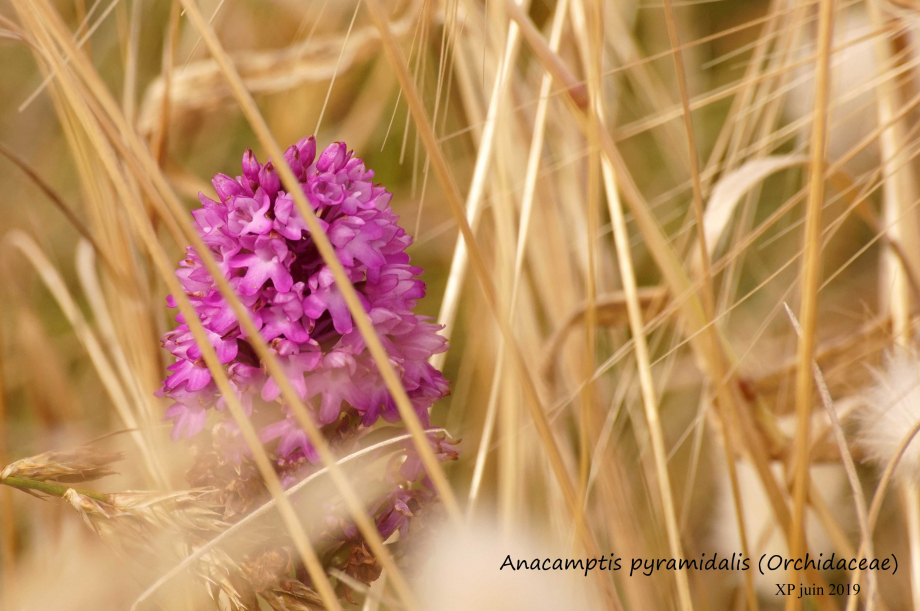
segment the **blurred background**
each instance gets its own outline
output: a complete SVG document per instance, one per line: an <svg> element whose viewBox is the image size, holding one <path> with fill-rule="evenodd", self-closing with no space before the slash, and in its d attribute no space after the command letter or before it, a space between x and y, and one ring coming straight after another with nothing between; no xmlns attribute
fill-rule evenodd
<svg viewBox="0 0 920 611"><path fill-rule="evenodd" d="M460 441L460 459L443 467L474 533L457 540L448 535L417 561L421 608L774 609L786 604L773 595L784 575L660 571L649 577L495 577L505 555L583 557L590 539L602 555L643 558L789 554L789 538L803 531L806 551L854 558L868 540L879 558L895 553L903 566L897 575L860 576L859 608L911 609L920 601L920 457L897 449L920 417L920 367L913 347L920 255L916 162L920 7L907 0L641 0L494 0L380 0L415 89L406 92L364 0L200 0L196 5L229 54L277 142L284 148L313 133L319 146L344 140L390 192L428 291L417 310L444 325L451 349L434 359L451 385L451 395L432 407L432 422ZM189 211L217 172L235 175L247 146L264 162L269 156L184 6L168 0L6 0L0 4L0 176L2 180L0 239L0 464L137 427L157 456L144 457L127 433L97 442L127 452L117 474L97 484L104 492L157 488L143 470L146 459L163 464L170 487L182 489L189 458L160 419L168 403L153 396L170 361L158 338L175 325L166 286L131 218L113 170L145 212L171 262L184 256L143 186L137 152L123 133L87 128L113 112L90 85L67 91L55 73L62 69L86 84L91 70ZM121 578L126 569L65 504L1 488L5 609L127 609L150 577ZM465 209L501 313L514 331L511 350L461 242L449 197L406 99L418 95ZM805 327L822 377L816 381L798 359L799 339L786 308L803 317L803 251L818 252L816 322ZM817 145L826 161L824 191L814 195L810 156ZM799 608L844 609L846 596L798 599ZM834 571L801 577L808 582L847 583L854 575ZM807 405L797 398L796 375L803 366L810 386ZM210 608L165 595L160 608ZM796 493L797 472L811 474L805 498ZM707 255L700 255L699 218L704 220ZM893 460L902 464L890 483L882 475ZM815 105L815 88L827 81L829 93ZM51 48L64 60L57 68L47 57ZM116 160L108 166L99 138ZM875 526L864 515L876 502Z"/></svg>

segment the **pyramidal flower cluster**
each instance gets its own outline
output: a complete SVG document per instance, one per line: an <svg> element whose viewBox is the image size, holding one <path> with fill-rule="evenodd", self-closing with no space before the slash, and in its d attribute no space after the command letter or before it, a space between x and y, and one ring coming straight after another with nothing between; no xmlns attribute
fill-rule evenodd
<svg viewBox="0 0 920 611"><path fill-rule="evenodd" d="M193 211L196 228L282 366L294 388L311 409L313 419L331 439L364 430L380 419L394 423L401 418L336 284L290 194L284 191L271 161L261 165L249 149L242 158L242 174L234 178L219 173L212 181L218 200L199 195L202 207ZM411 242L389 205L391 194L371 181L374 174L340 142L330 145L318 155L312 135L287 149L284 155L353 285L423 425L428 426L430 405L450 392L446 380L426 359L446 349L446 340L437 333L440 327L413 313L417 300L425 296L425 284L417 278L423 270L412 266L406 250ZM189 246L177 274L229 376L233 388L269 450L274 452L281 474L289 477L295 467L319 462L317 453L281 398L278 382L266 372L243 329L195 250ZM210 413L215 432L236 430L186 322L180 313L178 327L164 335L163 344L176 359L158 394L173 400L165 415L173 421L172 439L195 437L206 428ZM436 450L449 459L456 454L435 439Z"/></svg>

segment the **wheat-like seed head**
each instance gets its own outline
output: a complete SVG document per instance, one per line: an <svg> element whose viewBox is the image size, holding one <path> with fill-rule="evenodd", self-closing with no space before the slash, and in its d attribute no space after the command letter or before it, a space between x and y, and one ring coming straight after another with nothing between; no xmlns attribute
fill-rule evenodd
<svg viewBox="0 0 920 611"><path fill-rule="evenodd" d="M858 413L860 443L871 457L883 467L894 458L902 442L920 420L920 359L914 350L909 349L890 352L886 357L882 368L874 371L875 383L866 389L863 395L864 406ZM920 477L920 443L913 441L906 447L895 473L898 478L916 480Z"/></svg>
<svg viewBox="0 0 920 611"><path fill-rule="evenodd" d="M207 533L219 532L230 526L221 519L222 508L214 503L214 490L204 489L164 493L149 491L137 491L108 494L105 502L94 499L71 488L62 496L78 513L86 524L105 541L128 554L149 552L151 548L159 551L165 541L171 549L177 562L208 542ZM221 601L230 611L245 611L258 608L257 595L266 601L270 608L280 611L309 611L323 608L316 593L298 580L289 577L294 562L291 551L283 546L270 545L261 550L248 553L240 561L218 547L210 548L191 568L193 575L206 585L209 594L215 602Z"/></svg>
<svg viewBox="0 0 920 611"><path fill-rule="evenodd" d="M9 477L18 477L51 482L71 483L91 481L116 473L111 468L112 464L125 458L123 452L106 453L100 452L88 446L82 446L72 450L54 450L19 460L5 467L0 473L0 481Z"/></svg>

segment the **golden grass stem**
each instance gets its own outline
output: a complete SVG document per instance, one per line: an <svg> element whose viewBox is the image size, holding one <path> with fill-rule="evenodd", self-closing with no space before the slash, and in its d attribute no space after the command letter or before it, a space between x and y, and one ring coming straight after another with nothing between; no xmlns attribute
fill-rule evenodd
<svg viewBox="0 0 920 611"><path fill-rule="evenodd" d="M167 32L163 47L163 54L161 64L161 78L163 82L163 98L156 126L150 140L150 149L154 158L160 166L165 165L167 151L172 85L176 51L179 36L180 12L180 5L179 0L171 0Z"/></svg>
<svg viewBox="0 0 920 611"><path fill-rule="evenodd" d="M907 211L917 197L916 182L910 168L905 167L904 158L907 153L907 141L903 119L894 119L900 104L898 98L898 82L894 79L883 79L876 88L879 124L887 126L879 136L884 181L883 200L883 212L888 223L893 223L892 236L913 253L910 257L911 262L916 264L918 257L915 250L920 247L918 230L910 225L916 221L917 216ZM910 318L911 301L910 290L905 273L890 253L883 262L883 284L880 288L883 300L888 301L895 323L894 331L896 340L902 345L911 339ZM879 68L886 68L895 61L888 39L880 38L874 44L875 58ZM865 4L873 27L882 27L886 24L877 0L871 0ZM896 67L892 64L891 71L896 73Z"/></svg>
<svg viewBox="0 0 920 611"><path fill-rule="evenodd" d="M103 12L96 21L76 42L76 46L79 48L83 47L89 40L96 30L116 7L121 0L113 0ZM45 78L37 89L24 100L16 110L20 113L24 112L29 106L45 89L54 79L56 73L52 70ZM70 61L65 57L64 66ZM89 18L89 13L86 18Z"/></svg>
<svg viewBox="0 0 920 611"><path fill-rule="evenodd" d="M141 17L144 4L144 0L134 0L131 4L129 20L129 26L124 63L123 99L122 100L123 112L128 122L133 124L136 111L136 93L140 39Z"/></svg>
<svg viewBox="0 0 920 611"><path fill-rule="evenodd" d="M793 558L802 556L806 548L804 519L809 477L810 449L809 437L812 407L812 378L811 365L814 355L817 320L817 297L820 278L821 220L825 190L825 151L827 136L827 111L830 82L830 64L834 11L834 0L822 0L819 6L819 18L817 44L818 50L814 92L813 117L810 151L810 179L804 236L805 249L802 266L800 319L803 332L798 342L796 384L796 429L793 462L795 470L790 545L790 554ZM792 611L800 604L790 597L785 604L786 611ZM792 570L789 576L791 583L795 581L797 572Z"/></svg>
<svg viewBox="0 0 920 611"><path fill-rule="evenodd" d="M673 558L683 558L675 507L671 487L663 435L658 409L658 404L651 371L650 358L642 318L642 310L638 300L636 279L629 244L629 237L624 214L620 202L613 170L609 161L605 159L603 166L605 182L607 186L607 198L613 225L616 250L629 316L630 327L633 337L643 405L649 430L670 551ZM694 609L686 572L678 570L675 574L681 610L688 611Z"/></svg>
<svg viewBox="0 0 920 611"><path fill-rule="evenodd" d="M344 38L342 46L336 62L336 66L331 79L318 117L316 126L313 133L318 136L319 132L332 91L335 84L340 65L346 49L348 45L348 41L353 29L361 4L360 2L357 2Z"/></svg>
<svg viewBox="0 0 920 611"><path fill-rule="evenodd" d="M744 109L748 108L754 98L758 82L752 80L752 76L759 73L765 57L769 48L769 42L775 36L774 32L778 29L783 13L796 9L799 5L788 8L784 11L778 10L781 4L780 0L773 0L770 5L763 30L758 39L743 78L750 85L734 98L725 122L716 140L702 176L704 184L708 187L710 179L715 176L715 169L721 165L724 172L733 168L724 160L727 154L731 155L732 144L740 144L740 138L735 127L735 119Z"/></svg>
<svg viewBox="0 0 920 611"><path fill-rule="evenodd" d="M137 414L143 425L141 433L146 436L151 447L157 448L152 429L160 423L159 407L154 404L153 397L146 394L138 374L131 367L126 354L118 341L116 331L112 323L113 319L106 301L95 267L96 251L92 249L86 241L80 241L76 249L75 264L78 277L85 296L90 306L102 341L107 347L123 385L137 408ZM158 482L168 486L168 481Z"/></svg>
<svg viewBox="0 0 920 611"><path fill-rule="evenodd" d="M504 6L510 18L520 27L521 33L545 68L564 88L569 97L579 108L584 109L588 108L590 102L587 88L584 83L577 79L560 58L558 54L551 49L540 32L529 17L514 0L506 0Z"/></svg>
<svg viewBox="0 0 920 611"><path fill-rule="evenodd" d="M579 419L579 493L581 506L586 506L591 466L592 432L596 431L595 412L595 386L593 376L595 366L597 339L596 334L598 314L597 309L597 242L599 230L599 220L601 156L597 135L600 128L603 102L599 59L603 52L603 44L601 31L604 15L599 3L593 6L590 20L585 18L589 9L584 1L580 0L572 7L579 17L573 20L573 25L581 44L582 60L588 73L588 93L589 97L588 120L592 127L586 136L588 146L585 227L585 298L583 370L582 376L585 381L581 389ZM585 524L576 524L576 528L585 528Z"/></svg>

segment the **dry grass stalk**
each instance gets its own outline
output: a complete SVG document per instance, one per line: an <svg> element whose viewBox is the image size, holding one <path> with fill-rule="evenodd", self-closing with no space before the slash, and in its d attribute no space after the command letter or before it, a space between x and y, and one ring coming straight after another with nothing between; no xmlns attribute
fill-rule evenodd
<svg viewBox="0 0 920 611"><path fill-rule="evenodd" d="M36 243L26 234L16 231L11 231L5 237L6 245L14 247L24 255L41 275L43 281L51 292L86 349L125 427L131 431L131 435L141 452L151 480L161 485L165 482L162 466L149 438L138 431L139 422L143 415L136 412L137 407L130 402L125 387L125 381L119 378L99 340L83 316L60 275Z"/></svg>
<svg viewBox="0 0 920 611"><path fill-rule="evenodd" d="M628 245L629 239L624 216L617 190L618 186L609 160L605 158L604 174L618 257L634 345L644 409L651 437L658 484L671 555L675 558L683 557L667 462L654 382L652 378L647 340L643 328L642 310L639 301L633 261ZM693 608L687 575L678 571L675 575L681 608L686 610Z"/></svg>

